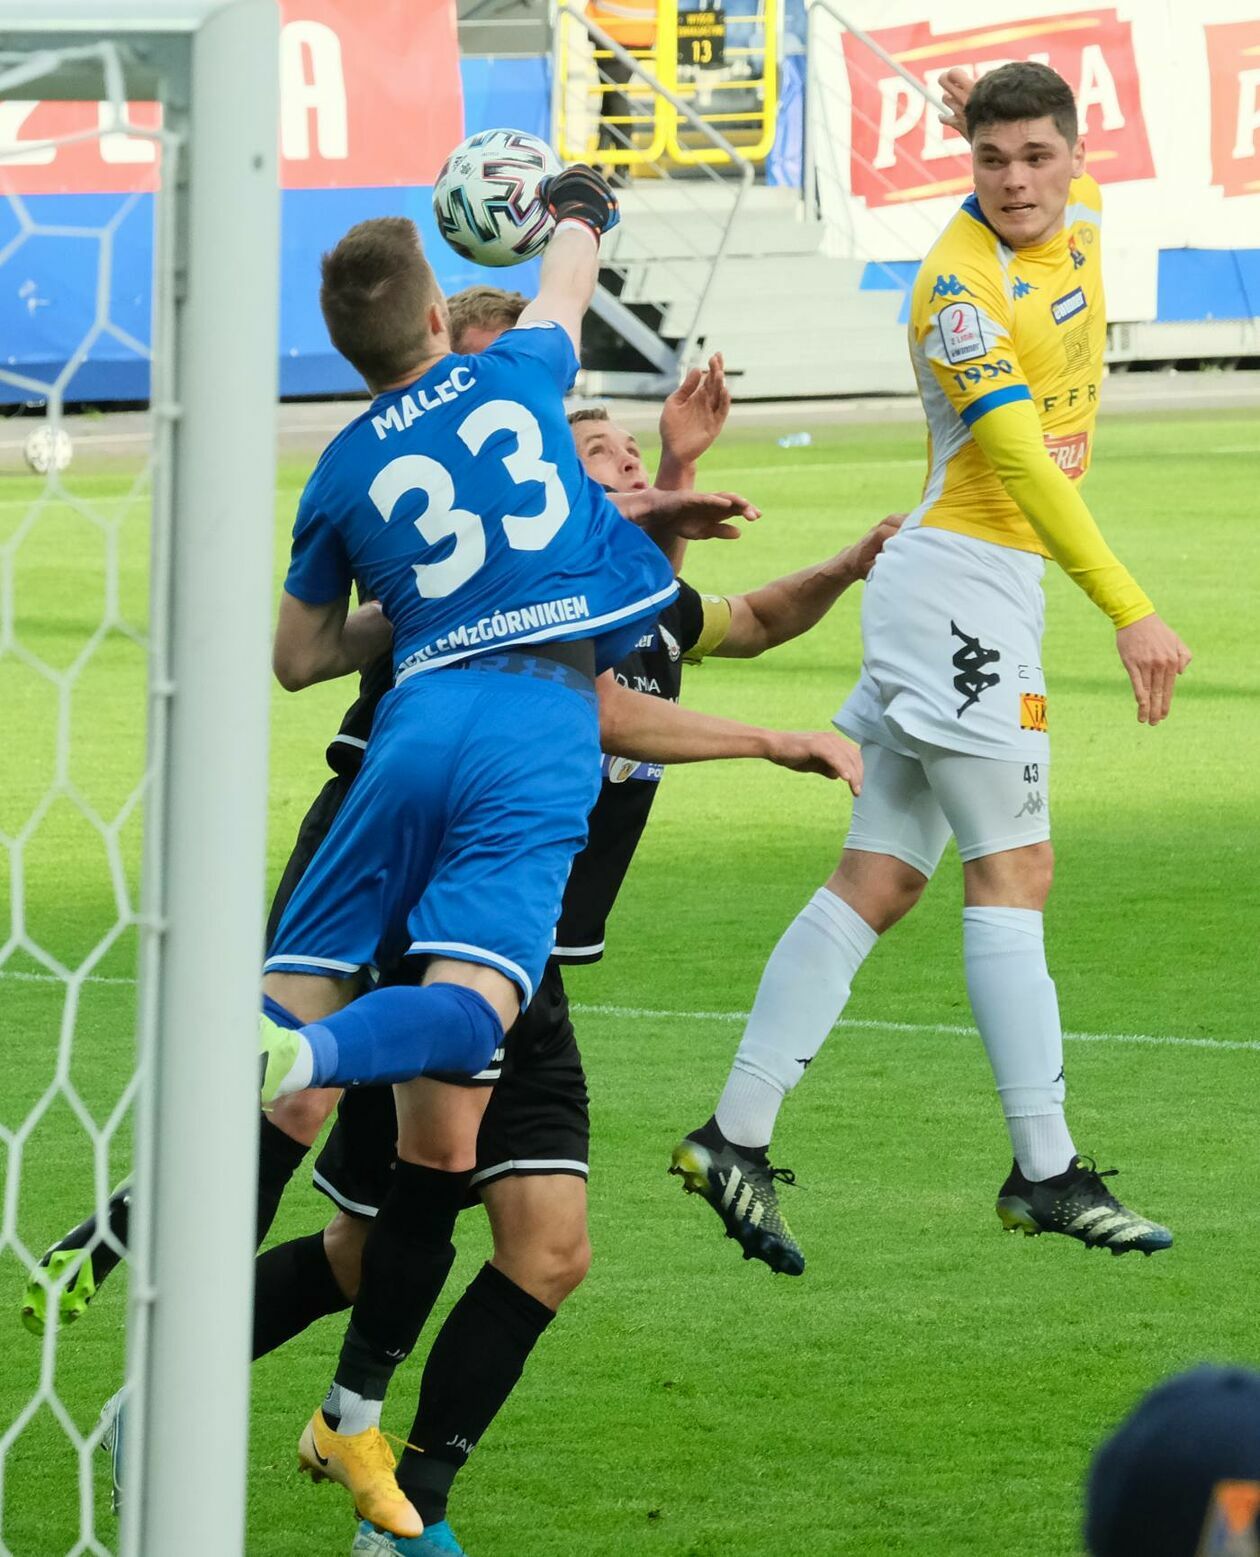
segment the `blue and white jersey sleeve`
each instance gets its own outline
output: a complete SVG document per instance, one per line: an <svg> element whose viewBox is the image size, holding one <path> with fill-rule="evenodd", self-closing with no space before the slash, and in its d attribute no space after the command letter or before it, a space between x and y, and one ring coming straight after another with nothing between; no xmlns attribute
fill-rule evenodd
<svg viewBox="0 0 1260 1557"><path fill-rule="evenodd" d="M511 365L527 372L542 369L563 396L571 390L579 367L578 359L568 332L556 323L549 321L540 321L516 327L500 336L482 355L486 360Z"/></svg>
<svg viewBox="0 0 1260 1557"><path fill-rule="evenodd" d="M323 510L312 480L303 493L294 527L290 562L284 586L287 593L310 605L320 605L349 597L353 582L352 569L342 536Z"/></svg>

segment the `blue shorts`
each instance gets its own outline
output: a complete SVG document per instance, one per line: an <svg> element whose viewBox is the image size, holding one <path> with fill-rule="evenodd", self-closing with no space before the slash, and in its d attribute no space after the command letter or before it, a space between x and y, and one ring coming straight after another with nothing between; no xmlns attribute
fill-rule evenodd
<svg viewBox="0 0 1260 1557"><path fill-rule="evenodd" d="M513 980L529 1004L550 952L572 858L586 842L587 818L601 785L597 699L591 682L562 663L515 651L478 657L458 667L414 675L387 694L380 704L361 770L277 925L263 971L345 977L410 956L436 955L490 965Z"/></svg>

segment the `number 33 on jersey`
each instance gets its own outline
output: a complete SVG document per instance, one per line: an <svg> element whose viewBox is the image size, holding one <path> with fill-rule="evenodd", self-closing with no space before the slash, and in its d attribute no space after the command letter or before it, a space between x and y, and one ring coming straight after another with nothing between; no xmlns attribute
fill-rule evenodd
<svg viewBox="0 0 1260 1557"><path fill-rule="evenodd" d="M628 625L656 612L676 593L670 568L655 545L619 515L579 463L562 401L578 368L571 341L559 327L539 325L511 330L480 355L445 357L412 385L382 394L326 448L301 497L285 588L312 606L345 599L356 581L366 598L376 598L394 628L394 663L399 678L512 644L596 637L598 662L612 663Z"/></svg>

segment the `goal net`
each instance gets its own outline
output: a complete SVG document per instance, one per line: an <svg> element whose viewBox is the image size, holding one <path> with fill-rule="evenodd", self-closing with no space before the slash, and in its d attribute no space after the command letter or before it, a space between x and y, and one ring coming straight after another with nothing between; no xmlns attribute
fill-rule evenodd
<svg viewBox="0 0 1260 1557"><path fill-rule="evenodd" d="M153 0L112 5L104 31L85 3L0 1L0 703L5 721L0 808L0 1250L0 1366L0 1557L115 1552L231 1557L242 1550L257 1103L256 1012L264 814L276 383L276 10L273 0ZM101 1407L119 1389L126 1402L126 1496L115 1518ZM124 1262L82 1323L66 1295L89 1291L91 1263ZM82 1248L33 1273L49 1245L89 1214L97 1226ZM71 414L118 386L147 413ZM110 1193L124 1179L132 1185L125 1247ZM215 1457L213 1498L196 1466Z"/></svg>

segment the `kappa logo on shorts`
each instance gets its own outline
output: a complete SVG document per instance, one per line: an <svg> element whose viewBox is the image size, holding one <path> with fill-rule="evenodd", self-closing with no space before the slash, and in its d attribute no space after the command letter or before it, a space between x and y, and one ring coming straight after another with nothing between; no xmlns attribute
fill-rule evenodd
<svg viewBox="0 0 1260 1557"><path fill-rule="evenodd" d="M1020 693L1020 725L1021 729L1044 733L1048 732L1047 713L1047 700L1045 694Z"/></svg>
<svg viewBox="0 0 1260 1557"><path fill-rule="evenodd" d="M1000 660L1000 650L984 647L977 638L965 633L951 620L951 634L962 640L962 647L953 654L952 663L959 673L953 680L954 688L964 695L965 700L956 712L959 717L978 700L982 693L999 683L1001 677L996 673L986 673L982 667Z"/></svg>
<svg viewBox="0 0 1260 1557"><path fill-rule="evenodd" d="M1048 810L1048 805L1041 791L1030 791L1024 803L1015 815L1016 820L1024 815L1039 816Z"/></svg>

